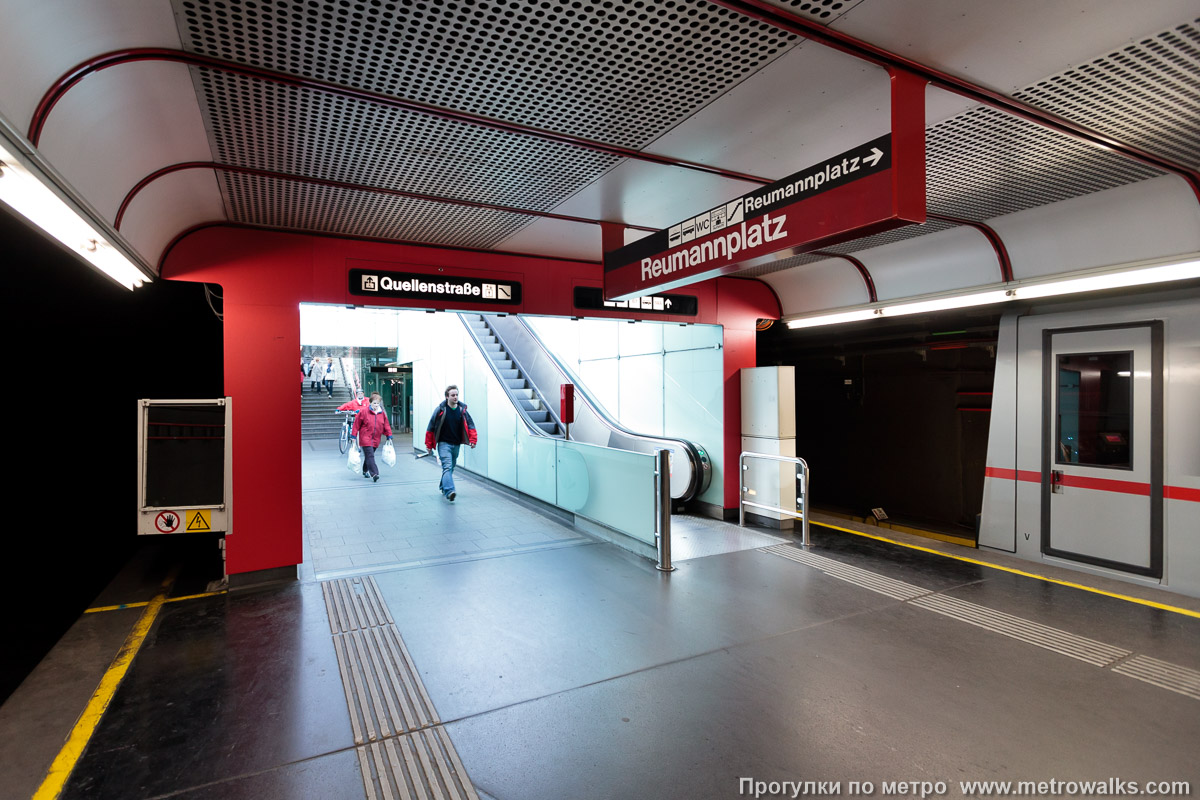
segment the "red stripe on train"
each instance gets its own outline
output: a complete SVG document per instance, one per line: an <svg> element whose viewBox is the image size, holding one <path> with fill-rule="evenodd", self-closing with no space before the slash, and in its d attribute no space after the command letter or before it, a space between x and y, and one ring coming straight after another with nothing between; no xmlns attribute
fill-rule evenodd
<svg viewBox="0 0 1200 800"><path fill-rule="evenodd" d="M1138 482L1068 475L1064 475L1060 483L1065 486L1146 496L1150 494L1150 484ZM1017 480L1036 483L1040 483L1042 479L1041 473L1037 471L1017 470L1007 468L985 467L985 477L1007 480ZM1174 486L1164 486L1163 493L1165 498L1195 502L1200 502L1200 489Z"/></svg>
<svg viewBox="0 0 1200 800"><path fill-rule="evenodd" d="M1200 502L1200 489L1184 487L1170 486L1164 487L1164 496L1169 499L1185 500L1195 502Z"/></svg>
<svg viewBox="0 0 1200 800"><path fill-rule="evenodd" d="M1037 471L1019 470L1005 468L985 467L985 477L990 477L1009 480L1019 480L1037 483L1041 483L1041 473Z"/></svg>

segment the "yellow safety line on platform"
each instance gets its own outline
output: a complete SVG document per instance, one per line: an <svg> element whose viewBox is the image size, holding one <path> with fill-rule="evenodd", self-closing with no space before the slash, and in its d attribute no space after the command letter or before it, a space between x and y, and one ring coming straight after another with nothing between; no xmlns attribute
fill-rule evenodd
<svg viewBox="0 0 1200 800"><path fill-rule="evenodd" d="M151 600L104 675L100 683L51 766L46 777L33 796L33 800L53 800L61 794L66 782L90 740L97 726L138 651L164 602L177 573L173 570L163 582L157 595Z"/></svg>
<svg viewBox="0 0 1200 800"><path fill-rule="evenodd" d="M133 603L123 604L100 607L96 607L85 609L84 613L92 613L144 607L148 605L151 601L142 601ZM227 590L218 590L218 591L195 594L171 598L167 598L164 602L169 603L218 595L227 593Z"/></svg>
<svg viewBox="0 0 1200 800"><path fill-rule="evenodd" d="M950 554L934 549L897 541L886 537L811 520L810 524L824 527L893 544L898 546L925 552L964 562L1082 590L1200 619L1200 612L1121 594L1109 592L1085 585L998 565L981 560Z"/></svg>

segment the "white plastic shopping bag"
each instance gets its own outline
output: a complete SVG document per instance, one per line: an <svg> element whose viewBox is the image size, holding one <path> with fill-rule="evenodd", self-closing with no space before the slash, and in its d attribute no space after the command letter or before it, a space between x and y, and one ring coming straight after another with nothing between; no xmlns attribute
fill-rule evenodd
<svg viewBox="0 0 1200 800"><path fill-rule="evenodd" d="M396 463L396 455L392 440L387 440L383 446L379 449L379 457L386 466L394 467Z"/></svg>
<svg viewBox="0 0 1200 800"><path fill-rule="evenodd" d="M347 461L347 469L357 474L361 474L362 470L363 457L360 448L355 444L349 449Z"/></svg>

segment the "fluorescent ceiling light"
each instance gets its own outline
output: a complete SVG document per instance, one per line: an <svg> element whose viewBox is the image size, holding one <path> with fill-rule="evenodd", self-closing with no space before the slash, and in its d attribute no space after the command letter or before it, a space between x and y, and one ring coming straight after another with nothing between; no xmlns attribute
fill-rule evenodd
<svg viewBox="0 0 1200 800"><path fill-rule="evenodd" d="M33 159L17 157L0 138L0 201L68 248L72 253L85 260L118 283L130 289L140 286L151 278L120 249L116 247L85 217L71 205L31 166Z"/></svg>
<svg viewBox="0 0 1200 800"><path fill-rule="evenodd" d="M787 325L792 329L859 321L877 317L891 317L1005 302L1016 300L1024 300L1126 287L1200 278L1200 258L1189 258L1188 260L1165 264L1161 262L1130 268L1120 268L1080 275L1074 278L1037 282L1016 282L1003 286L993 286L986 291L967 294L946 294L903 302L884 304L878 303L856 309L820 314L788 320Z"/></svg>
<svg viewBox="0 0 1200 800"><path fill-rule="evenodd" d="M896 316L975 306L1003 302L1012 299L1011 291L1001 289L987 292L964 295L945 296L926 300L885 306L880 309L882 316Z"/></svg>
<svg viewBox="0 0 1200 800"><path fill-rule="evenodd" d="M1017 285L1013 291L1018 299L1031 299L1066 294L1157 283L1200 277L1200 258L1178 263L1107 272L1072 279Z"/></svg>
<svg viewBox="0 0 1200 800"><path fill-rule="evenodd" d="M878 315L878 310L871 308L860 309L860 310L794 319L787 322L787 326L791 329L843 323L868 319Z"/></svg>

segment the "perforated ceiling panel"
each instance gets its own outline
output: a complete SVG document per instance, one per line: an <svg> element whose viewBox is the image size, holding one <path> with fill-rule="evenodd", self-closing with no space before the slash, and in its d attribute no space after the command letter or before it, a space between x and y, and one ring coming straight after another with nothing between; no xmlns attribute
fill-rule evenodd
<svg viewBox="0 0 1200 800"><path fill-rule="evenodd" d="M528 216L492 210L451 205L421 200L256 176L222 173L220 184L236 214L232 221L268 227L364 237L413 241L450 246L491 248L530 221Z"/></svg>
<svg viewBox="0 0 1200 800"><path fill-rule="evenodd" d="M196 82L207 103L201 107L212 135L215 158L222 163L359 184L544 211L559 203L563 197L620 161L616 156L338 97L319 91L277 85L213 70L195 69Z"/></svg>
<svg viewBox="0 0 1200 800"><path fill-rule="evenodd" d="M174 0L176 16L185 50L496 118L631 147L641 147L787 49L797 37L701 0L542 2L536 0L310 1L283 0L233 3L208 0Z"/></svg>
<svg viewBox="0 0 1200 800"><path fill-rule="evenodd" d="M1048 78L1014 95L1018 99L1110 135L1119 140L1196 169L1200 168L1200 18L1154 36L1131 44L1084 65Z"/></svg>
<svg viewBox="0 0 1200 800"><path fill-rule="evenodd" d="M979 221L1161 175L1161 171L989 108L977 108L927 129L927 181L929 211Z"/></svg>
<svg viewBox="0 0 1200 800"><path fill-rule="evenodd" d="M245 0L172 0L183 45L189 51L631 148L643 147L801 41L797 37L700 0L397 0ZM266 170L538 211L549 211L620 163L618 157L361 101L195 67L192 71L216 160ZM988 108L975 108L928 130L928 191L930 212L978 221L1155 176L1160 172ZM1200 75L1200 32L1189 22L1023 89L1017 97L1170 158L1200 165L1200 115L1195 113ZM220 181L232 219L259 224L483 247L495 246L533 219L527 215L485 211L280 180L227 176ZM770 0L776 6L828 25L862 0ZM853 252L941 228L931 223L840 245L837 251ZM756 274L789 268L783 260Z"/></svg>

